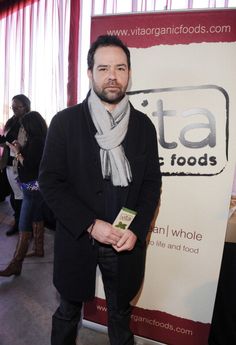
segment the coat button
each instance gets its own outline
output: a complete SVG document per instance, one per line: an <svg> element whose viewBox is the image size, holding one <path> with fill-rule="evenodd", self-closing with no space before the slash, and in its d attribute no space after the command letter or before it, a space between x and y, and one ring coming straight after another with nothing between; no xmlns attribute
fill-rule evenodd
<svg viewBox="0 0 236 345"><path fill-rule="evenodd" d="M98 191L96 194L99 196L103 195L102 194L102 191Z"/></svg>

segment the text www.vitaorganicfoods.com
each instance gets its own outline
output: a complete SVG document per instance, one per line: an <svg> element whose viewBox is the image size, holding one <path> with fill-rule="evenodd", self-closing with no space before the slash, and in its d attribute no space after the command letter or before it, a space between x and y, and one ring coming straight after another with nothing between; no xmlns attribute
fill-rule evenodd
<svg viewBox="0 0 236 345"><path fill-rule="evenodd" d="M131 317L131 319L135 322L143 323L151 325L157 327L164 328L164 329L178 333L184 334L189 336L193 336L193 331L182 327L175 327L171 324L168 322L162 322L155 319L151 319L149 318L136 315L132 314ZM101 312L106 312L107 310L106 306L98 305L96 306L97 310Z"/></svg>
<svg viewBox="0 0 236 345"><path fill-rule="evenodd" d="M175 327L171 324L169 322L165 322L159 321L155 319L148 319L150 318L134 315L132 315L131 318L134 322L144 323L147 324L157 327L163 328L167 330L183 334L191 336L193 336L193 331L182 327Z"/></svg>
<svg viewBox="0 0 236 345"><path fill-rule="evenodd" d="M141 27L137 26L131 29L125 29L107 30L107 35L130 36L153 36L157 37L167 35L174 35L179 36L177 35L196 34L214 34L231 33L231 25L226 25L210 26L208 27L204 25L199 24L194 26L187 26L182 24L178 26L173 25L168 27Z"/></svg>

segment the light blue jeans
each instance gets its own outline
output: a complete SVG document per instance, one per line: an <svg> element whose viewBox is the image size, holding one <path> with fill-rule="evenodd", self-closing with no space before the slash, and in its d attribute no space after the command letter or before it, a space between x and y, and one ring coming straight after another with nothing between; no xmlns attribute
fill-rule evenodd
<svg viewBox="0 0 236 345"><path fill-rule="evenodd" d="M21 209L19 224L19 231L32 231L32 223L34 222L38 222L43 221L43 202L44 202L41 194L39 190L35 191L27 190L23 190L23 199Z"/></svg>

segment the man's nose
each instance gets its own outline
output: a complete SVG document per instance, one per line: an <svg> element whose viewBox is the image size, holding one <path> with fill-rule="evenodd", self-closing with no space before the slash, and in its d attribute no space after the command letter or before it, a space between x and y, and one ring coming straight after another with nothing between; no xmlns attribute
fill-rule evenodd
<svg viewBox="0 0 236 345"><path fill-rule="evenodd" d="M116 72L114 68L110 68L109 71L109 79L112 80L116 79Z"/></svg>

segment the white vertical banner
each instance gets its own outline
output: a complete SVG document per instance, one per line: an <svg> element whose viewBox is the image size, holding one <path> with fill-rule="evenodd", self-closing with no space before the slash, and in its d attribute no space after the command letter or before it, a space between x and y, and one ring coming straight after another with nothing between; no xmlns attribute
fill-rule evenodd
<svg viewBox="0 0 236 345"><path fill-rule="evenodd" d="M132 104L151 118L157 130L161 168L163 175L163 184L160 209L156 219L151 228L147 243L148 249L144 284L138 297L134 302L134 309L132 317L132 329L136 335L164 343L178 345L207 345L222 255L234 174L236 155L236 138L235 134L236 122L236 10L222 10L220 11L206 11L126 15L99 17L94 17L92 21L92 41L100 34L116 34L130 47L132 67L132 84L129 93ZM85 310L85 319L103 324L107 323L105 313L106 308L101 280L98 273L97 298L92 302L87 304Z"/></svg>

